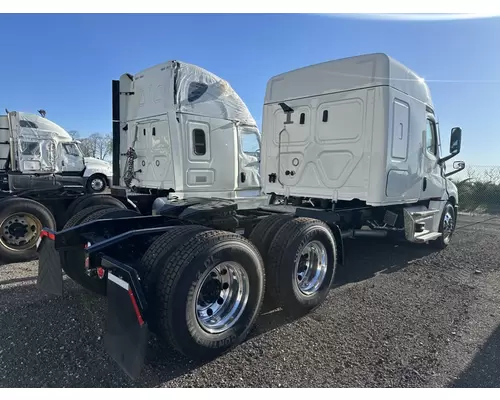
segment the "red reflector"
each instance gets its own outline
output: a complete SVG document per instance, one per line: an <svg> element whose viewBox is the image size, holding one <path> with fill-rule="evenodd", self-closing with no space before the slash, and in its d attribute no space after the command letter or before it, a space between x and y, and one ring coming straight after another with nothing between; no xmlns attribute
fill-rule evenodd
<svg viewBox="0 0 500 400"><path fill-rule="evenodd" d="M133 306L140 326L144 325L144 321L142 317L138 306L133 293L131 289L129 289L128 292Z"/></svg>
<svg viewBox="0 0 500 400"><path fill-rule="evenodd" d="M98 277L101 279L103 279L105 274L105 271L102 267L98 267L97 270Z"/></svg>
<svg viewBox="0 0 500 400"><path fill-rule="evenodd" d="M55 234L53 233L48 232L44 230L43 229L40 233L40 236L41 238L46 237L50 239L51 240L55 240Z"/></svg>

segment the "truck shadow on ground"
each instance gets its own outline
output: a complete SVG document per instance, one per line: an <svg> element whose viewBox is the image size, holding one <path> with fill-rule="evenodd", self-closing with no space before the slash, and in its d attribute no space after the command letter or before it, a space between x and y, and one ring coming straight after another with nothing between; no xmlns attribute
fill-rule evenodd
<svg viewBox="0 0 500 400"><path fill-rule="evenodd" d="M147 353L145 366L140 378L135 381L130 380L104 351L103 340L107 308L105 299L91 294L69 280L65 280L65 293L63 297L50 296L40 292L31 281L37 277L27 277L0 282L0 386L15 387L145 387L158 386L201 367L203 363L191 361L166 348L152 335ZM389 243L379 240L357 238L356 242L346 240L345 257L348 263L339 269L335 286L363 281L381 273L393 273L406 267L409 262L431 253L429 246ZM294 321L286 318L280 310L271 313L264 309L248 339L250 340Z"/></svg>
<svg viewBox="0 0 500 400"><path fill-rule="evenodd" d="M500 387L500 324L491 335L486 342L477 353L468 367L462 371L458 378L449 384L448 386L452 388L496 388Z"/></svg>
<svg viewBox="0 0 500 400"><path fill-rule="evenodd" d="M338 266L335 279L332 290L344 285L363 281L372 278L377 275L393 273L401 270L408 266L409 263L431 254L436 250L430 246L422 245L405 242L387 241L388 240L369 238L359 238L361 239L347 240L344 241L344 255L346 262L342 265ZM294 321L288 318L279 310L274 310L268 309L264 306L262 313L258 320L255 328L249 338L255 337Z"/></svg>
<svg viewBox="0 0 500 400"><path fill-rule="evenodd" d="M334 284L334 286L358 282L371 278L379 274L387 274L396 272L406 267L412 262L436 252L434 248L428 245L410 243L405 241L389 241L377 238L358 238L350 240L344 240L345 264L338 267Z"/></svg>

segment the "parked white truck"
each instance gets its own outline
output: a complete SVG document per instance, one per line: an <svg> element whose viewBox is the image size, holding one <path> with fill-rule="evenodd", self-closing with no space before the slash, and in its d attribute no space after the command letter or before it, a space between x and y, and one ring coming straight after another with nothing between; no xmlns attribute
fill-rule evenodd
<svg viewBox="0 0 500 400"><path fill-rule="evenodd" d="M454 231L458 204L457 188L445 177L444 162L460 152L461 128L452 129L449 155L442 155L434 108L427 85L415 73L384 54L371 54L314 65L270 78L265 95L262 138L244 103L224 80L196 66L175 61L158 65L134 75L126 74L113 83L114 185L111 197L121 201L120 207L100 205L77 212L60 232L44 228L39 243L39 287L49 293L62 294L62 270L87 289L108 296L108 323L104 346L121 367L133 378L141 372L150 329L176 350L190 357L210 359L242 342L252 327L264 301L292 316L301 316L323 303L334 280L336 266L344 262L343 238L364 235L382 236L390 233L412 241L447 247ZM256 200L261 206L249 206Z"/></svg>
<svg viewBox="0 0 500 400"><path fill-rule="evenodd" d="M112 181L112 168L111 163L91 157L84 157L79 146L79 142L71 137L68 132L53 122L40 115L14 111L4 115L0 115L0 170L2 190L11 191L36 188L45 188L51 185L61 184L66 186L76 185L85 187L88 193L96 193L104 191Z"/></svg>
<svg viewBox="0 0 500 400"><path fill-rule="evenodd" d="M87 193L100 193L108 187L112 179L112 170L111 163L93 158L84 157L77 142L61 127L40 115L14 111L0 116L0 262L13 262L31 259L36 255L36 242L43 226L56 227L56 221L61 227L67 221L67 209L72 210L71 202Z"/></svg>

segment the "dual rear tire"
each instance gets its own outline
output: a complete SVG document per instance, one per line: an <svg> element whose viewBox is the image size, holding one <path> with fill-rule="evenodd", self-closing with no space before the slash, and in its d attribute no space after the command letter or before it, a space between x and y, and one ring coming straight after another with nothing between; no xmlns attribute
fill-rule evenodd
<svg viewBox="0 0 500 400"><path fill-rule="evenodd" d="M265 307L269 309L280 308L291 317L299 317L310 312L323 303L330 289L334 279L337 263L337 248L335 238L330 228L324 223L318 220L309 218L295 218L283 215L278 215L265 218L256 226L250 237L260 250L265 262L267 285L265 300Z"/></svg>
<svg viewBox="0 0 500 400"><path fill-rule="evenodd" d="M172 348L188 357L200 359L210 359L224 353L243 341L253 326L259 314L263 301L265 285L265 273L263 261L256 247L249 241L239 235L223 231L212 230L199 226L174 227L170 232L159 237L144 255L142 274L147 297L150 304L152 329L157 334Z"/></svg>
<svg viewBox="0 0 500 400"><path fill-rule="evenodd" d="M334 277L336 262L335 238L328 226L314 219L283 216L273 216L265 219L256 226L249 240L236 234L195 225L175 227L155 240L143 256L140 273L151 313L149 319L151 329L171 347L188 357L209 359L224 353L244 340L256 321L264 302L282 308L288 315L301 316L320 305L326 297Z"/></svg>

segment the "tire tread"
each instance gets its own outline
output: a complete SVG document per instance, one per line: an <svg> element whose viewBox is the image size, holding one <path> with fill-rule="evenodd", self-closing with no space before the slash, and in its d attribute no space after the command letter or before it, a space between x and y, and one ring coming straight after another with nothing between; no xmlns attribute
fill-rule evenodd
<svg viewBox="0 0 500 400"><path fill-rule="evenodd" d="M286 307L282 294L281 282L280 278L282 261L286 254L286 249L290 243L293 243L302 233L306 229L311 226L318 225L330 230L327 224L319 220L305 217L298 217L289 221L279 229L269 248L268 262L266 266L266 272L268 283L266 294L269 304L278 307ZM335 240L333 242L335 248L333 249L335 257L337 257L337 252ZM336 265L337 260L333 259L334 265Z"/></svg>
<svg viewBox="0 0 500 400"><path fill-rule="evenodd" d="M174 328L171 324L169 316L169 311L171 310L175 288L183 269L188 266L197 255L205 249L215 245L228 239L245 243L253 249L262 262L262 259L256 247L249 241L243 237L237 234L224 231L210 230L197 233L174 251L169 258L169 267L164 269L160 274L157 286L157 304L162 305L158 307L159 315L160 336L173 348L180 353L185 354L173 335ZM262 302L257 311L258 315L262 306ZM263 293L265 290L265 275L264 282Z"/></svg>

